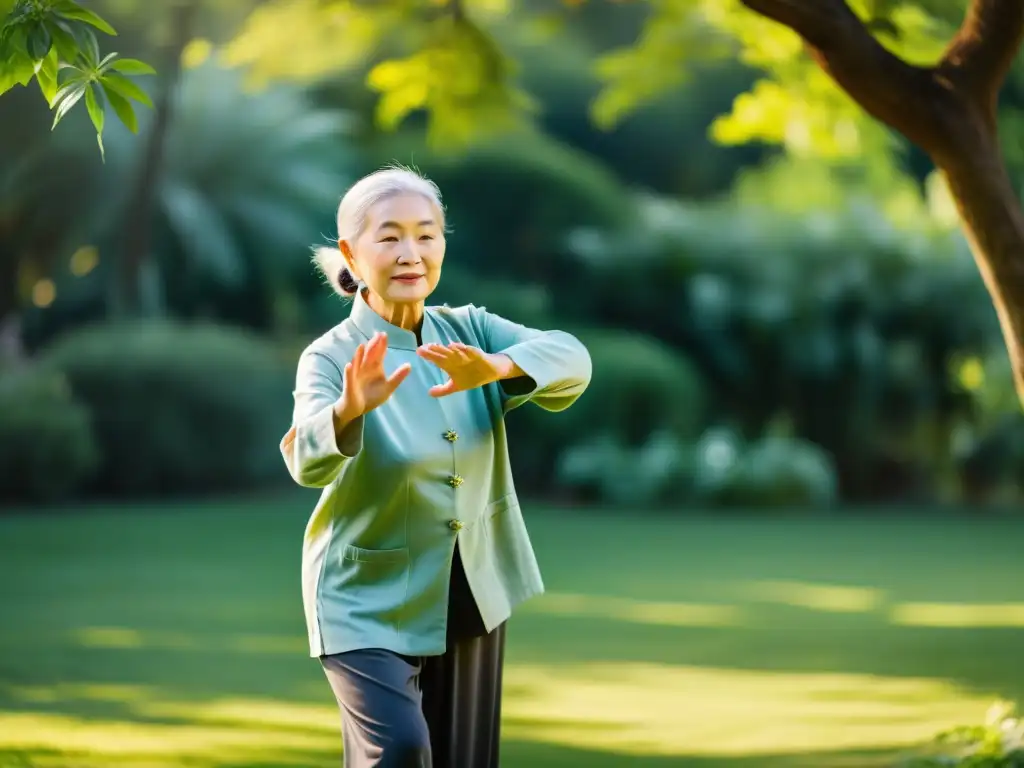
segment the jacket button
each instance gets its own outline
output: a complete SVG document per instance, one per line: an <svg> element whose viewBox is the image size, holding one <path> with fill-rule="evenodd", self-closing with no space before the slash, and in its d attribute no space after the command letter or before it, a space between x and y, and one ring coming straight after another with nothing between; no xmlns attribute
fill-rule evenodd
<svg viewBox="0 0 1024 768"><path fill-rule="evenodd" d="M448 478L448 484L453 488L457 488L464 482L463 478L459 475L455 474Z"/></svg>
<svg viewBox="0 0 1024 768"><path fill-rule="evenodd" d="M452 530L457 531L461 530L464 526L462 522L456 519L452 519L454 520L449 521L449 528Z"/></svg>
<svg viewBox="0 0 1024 768"><path fill-rule="evenodd" d="M458 439L458 434L454 431L449 429L445 432L444 437L448 442L453 443Z"/></svg>

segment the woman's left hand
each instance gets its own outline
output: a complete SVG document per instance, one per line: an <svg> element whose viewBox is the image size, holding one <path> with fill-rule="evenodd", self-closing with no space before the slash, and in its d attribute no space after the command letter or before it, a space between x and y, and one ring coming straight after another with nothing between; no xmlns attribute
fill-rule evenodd
<svg viewBox="0 0 1024 768"><path fill-rule="evenodd" d="M487 384L517 375L518 367L507 355L487 353L478 348L455 342L446 346L439 344L427 344L418 348L417 353L420 357L434 364L449 375L449 380L443 384L432 387L428 392L435 398L483 386Z"/></svg>

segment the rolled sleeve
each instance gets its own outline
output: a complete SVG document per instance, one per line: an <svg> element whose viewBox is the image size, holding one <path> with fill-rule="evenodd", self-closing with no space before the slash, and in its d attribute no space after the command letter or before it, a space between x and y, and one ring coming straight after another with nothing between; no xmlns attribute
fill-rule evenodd
<svg viewBox="0 0 1024 768"><path fill-rule="evenodd" d="M570 407L586 390L592 375L592 362L586 347L573 335L560 330L543 331L523 326L481 309L476 309L487 352L506 354L527 376L501 381L501 390L505 398L504 411L509 411L524 403L532 401L546 410L556 412Z"/></svg>
<svg viewBox="0 0 1024 768"><path fill-rule="evenodd" d="M346 426L341 435L335 433L333 414L334 405L342 395L342 376L340 367L329 357L319 352L307 350L301 356L297 368L292 425L281 441L280 449L289 473L295 482L304 487L326 487L337 477L346 462L358 455L362 448L363 432L363 416Z"/></svg>

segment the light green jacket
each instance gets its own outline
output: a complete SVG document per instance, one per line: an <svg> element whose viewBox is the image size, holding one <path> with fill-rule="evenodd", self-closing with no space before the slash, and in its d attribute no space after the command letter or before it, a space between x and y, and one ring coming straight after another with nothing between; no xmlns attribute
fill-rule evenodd
<svg viewBox="0 0 1024 768"><path fill-rule="evenodd" d="M409 655L435 655L445 652L449 575L457 539L467 578L488 631L507 619L517 604L544 591L543 582L516 495L507 450L504 414L529 400L550 412L566 409L585 391L592 373L588 350L575 337L560 331L541 332L519 325L476 307L427 307L422 328L422 343L460 342L510 357L528 376L434 399L427 390L447 380L447 374L416 355L416 335L386 322L357 295L349 318L307 346L298 363L292 426L280 446L291 477L300 485L324 489L305 530L302 561L302 589L311 656L375 647ZM331 408L341 395L342 371L357 347L379 330L388 333L388 349L384 364L387 374L408 361L413 370L388 401L357 421L336 441Z"/></svg>

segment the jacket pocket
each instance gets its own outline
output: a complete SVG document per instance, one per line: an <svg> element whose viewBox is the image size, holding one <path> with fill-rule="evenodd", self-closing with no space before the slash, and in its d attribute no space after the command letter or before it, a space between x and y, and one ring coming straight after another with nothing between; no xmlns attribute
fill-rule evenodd
<svg viewBox="0 0 1024 768"><path fill-rule="evenodd" d="M394 549L367 549L346 544L341 554L339 571L336 586L339 599L346 605L349 615L371 623L389 624L394 631L399 628L405 612L411 569L410 554L408 548Z"/></svg>

